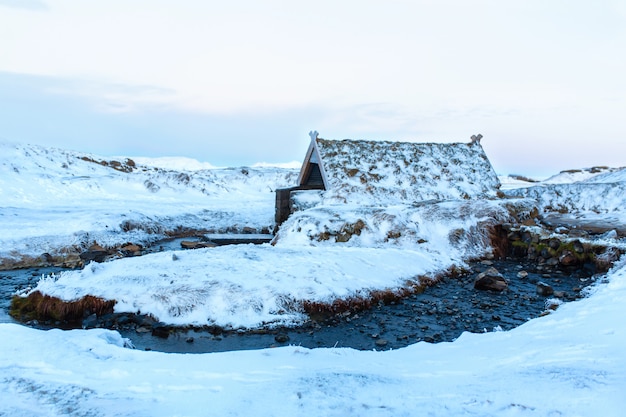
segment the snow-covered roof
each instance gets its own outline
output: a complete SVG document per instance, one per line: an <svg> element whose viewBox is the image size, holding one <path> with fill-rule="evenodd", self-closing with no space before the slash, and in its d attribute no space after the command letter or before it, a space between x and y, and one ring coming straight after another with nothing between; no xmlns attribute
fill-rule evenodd
<svg viewBox="0 0 626 417"><path fill-rule="evenodd" d="M423 143L353 140L328 140L313 136L299 176L299 185L304 186L318 170L328 196L344 200L368 200L375 202L442 200L495 197L500 185L498 178L478 140L474 140L470 143Z"/></svg>

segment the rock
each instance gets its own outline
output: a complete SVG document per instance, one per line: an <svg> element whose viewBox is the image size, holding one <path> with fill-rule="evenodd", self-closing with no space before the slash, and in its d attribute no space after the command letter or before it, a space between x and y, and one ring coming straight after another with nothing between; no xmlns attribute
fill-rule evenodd
<svg viewBox="0 0 626 417"><path fill-rule="evenodd" d="M185 341L187 342L185 343L193 343L195 339L192 337L187 337Z"/></svg>
<svg viewBox="0 0 626 417"><path fill-rule="evenodd" d="M171 328L167 324L159 322L152 326L152 336L167 339L169 336Z"/></svg>
<svg viewBox="0 0 626 417"><path fill-rule="evenodd" d="M97 327L98 323L98 319L96 314L94 313L85 318L82 323L82 328L85 329L89 329Z"/></svg>
<svg viewBox="0 0 626 417"><path fill-rule="evenodd" d="M558 265L560 261L556 258L552 257L548 259L547 258L546 265L550 266L554 266Z"/></svg>
<svg viewBox="0 0 626 417"><path fill-rule="evenodd" d="M600 254L595 257L595 264L598 271L603 272L608 271L613 264L615 262L619 259L620 255L620 249L613 247L608 247Z"/></svg>
<svg viewBox="0 0 626 417"><path fill-rule="evenodd" d="M585 252L585 250L584 246L580 241L576 240L572 242L574 250L576 253L581 254Z"/></svg>
<svg viewBox="0 0 626 417"><path fill-rule="evenodd" d="M561 242L559 239L553 238L551 240L550 238L548 245L551 249L556 250L560 247L561 243Z"/></svg>
<svg viewBox="0 0 626 417"><path fill-rule="evenodd" d="M528 276L529 275L527 271L523 270L518 272L517 277L521 279L526 279Z"/></svg>
<svg viewBox="0 0 626 417"><path fill-rule="evenodd" d="M285 343L289 341L290 339L290 338L287 334L283 333L278 333L274 338L276 342L281 343Z"/></svg>
<svg viewBox="0 0 626 417"><path fill-rule="evenodd" d="M125 256L137 256L141 255L141 252L142 248L140 245L132 244L123 245L120 249Z"/></svg>
<svg viewBox="0 0 626 417"><path fill-rule="evenodd" d="M562 234L569 234L569 229L565 227L561 226L558 227L554 229L555 233Z"/></svg>
<svg viewBox="0 0 626 417"><path fill-rule="evenodd" d="M553 294L554 294L554 292L553 288L549 285L543 282L538 282L540 283L537 283L536 291L538 295L543 296L549 296Z"/></svg>
<svg viewBox="0 0 626 417"><path fill-rule="evenodd" d="M388 343L388 341L384 339L379 339L375 341L376 346L383 347L387 345Z"/></svg>
<svg viewBox="0 0 626 417"><path fill-rule="evenodd" d="M218 336L222 334L224 331L225 330L221 327L216 325L209 325L205 327L207 331L214 336Z"/></svg>
<svg viewBox="0 0 626 417"><path fill-rule="evenodd" d="M210 242L192 241L181 241L181 247L184 249L192 249L209 248L216 247L216 244Z"/></svg>
<svg viewBox="0 0 626 417"><path fill-rule="evenodd" d="M94 261L100 263L104 261L109 252L98 244L93 244L88 250L84 252L79 255L80 259L84 261Z"/></svg>
<svg viewBox="0 0 626 417"><path fill-rule="evenodd" d="M567 250L565 250L561 255L558 260L561 265L566 266L572 266L577 264L578 262L578 258L571 252Z"/></svg>
<svg viewBox="0 0 626 417"><path fill-rule="evenodd" d="M117 315L116 321L119 326L125 326L133 322L131 318L127 315Z"/></svg>
<svg viewBox="0 0 626 417"><path fill-rule="evenodd" d="M158 325L159 322L156 319L150 315L143 315L139 320L139 324L145 326L154 327L152 326Z"/></svg>
<svg viewBox="0 0 626 417"><path fill-rule="evenodd" d="M478 290L483 290L502 291L508 288L508 284L502 275L494 268L492 267L479 274L474 282L474 288Z"/></svg>

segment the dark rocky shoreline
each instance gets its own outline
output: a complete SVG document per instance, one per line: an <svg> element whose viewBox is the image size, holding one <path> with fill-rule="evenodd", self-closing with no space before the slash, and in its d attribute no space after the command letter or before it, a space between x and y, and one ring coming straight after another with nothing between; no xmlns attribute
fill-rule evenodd
<svg viewBox="0 0 626 417"><path fill-rule="evenodd" d="M41 322L34 320L25 324L38 328L92 328L101 327L118 330L125 337L129 338L138 349L194 353L263 348L290 344L308 347L349 347L362 350L398 348L421 341L435 343L455 340L464 331L476 333L498 330L509 330L550 311L562 302L574 301L582 297L584 289L596 281L595 266L590 263L576 267L549 266L526 260L509 258L502 260L473 262L466 274L445 277L422 293L386 304L382 303L368 310L337 314L323 321L309 320L301 326L293 328L274 328L250 330L226 329L215 326L192 328L179 328L160 323L147 315L121 314L90 315L79 323ZM491 268L497 269L509 284L504 291L476 290L474 285L477 275ZM540 293L543 284L553 289L551 294Z"/></svg>

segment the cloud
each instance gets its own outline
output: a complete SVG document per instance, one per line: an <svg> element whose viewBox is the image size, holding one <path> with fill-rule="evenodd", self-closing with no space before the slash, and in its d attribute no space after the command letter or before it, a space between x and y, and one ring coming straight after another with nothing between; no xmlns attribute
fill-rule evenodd
<svg viewBox="0 0 626 417"><path fill-rule="evenodd" d="M0 0L0 6L32 10L50 10L47 4L41 0Z"/></svg>
<svg viewBox="0 0 626 417"><path fill-rule="evenodd" d="M94 110L109 113L116 113L140 111L147 107L165 107L174 105L176 101L176 90L150 85L127 85L119 83L111 83L92 80L62 79L56 79L45 91L50 94L60 95L69 97L82 98L93 106Z"/></svg>

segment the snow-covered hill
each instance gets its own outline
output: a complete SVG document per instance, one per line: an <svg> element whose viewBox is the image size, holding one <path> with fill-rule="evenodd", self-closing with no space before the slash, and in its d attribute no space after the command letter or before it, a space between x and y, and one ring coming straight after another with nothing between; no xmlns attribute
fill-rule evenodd
<svg viewBox="0 0 626 417"><path fill-rule="evenodd" d="M0 142L0 258L38 257L45 253L52 254L75 247L84 249L94 243L112 247L128 242L146 244L163 239L173 232L189 229L215 232L251 230L259 232L273 229L274 219L275 188L294 185L298 170L271 167L253 168L248 167L189 171L176 171L138 163L126 157L116 160L64 150Z"/></svg>
<svg viewBox="0 0 626 417"><path fill-rule="evenodd" d="M593 169L563 172L534 186L505 190L506 194L510 196L529 198L535 201L541 213L553 217L568 218L572 220L578 220L585 219L589 221L601 222L608 225L612 224L623 229L626 224L626 168L597 168Z"/></svg>
<svg viewBox="0 0 626 417"><path fill-rule="evenodd" d="M592 180L596 178L622 170L622 168L614 168L602 166L600 167L596 167L579 169L575 169L563 171L542 181L545 184L564 184Z"/></svg>

